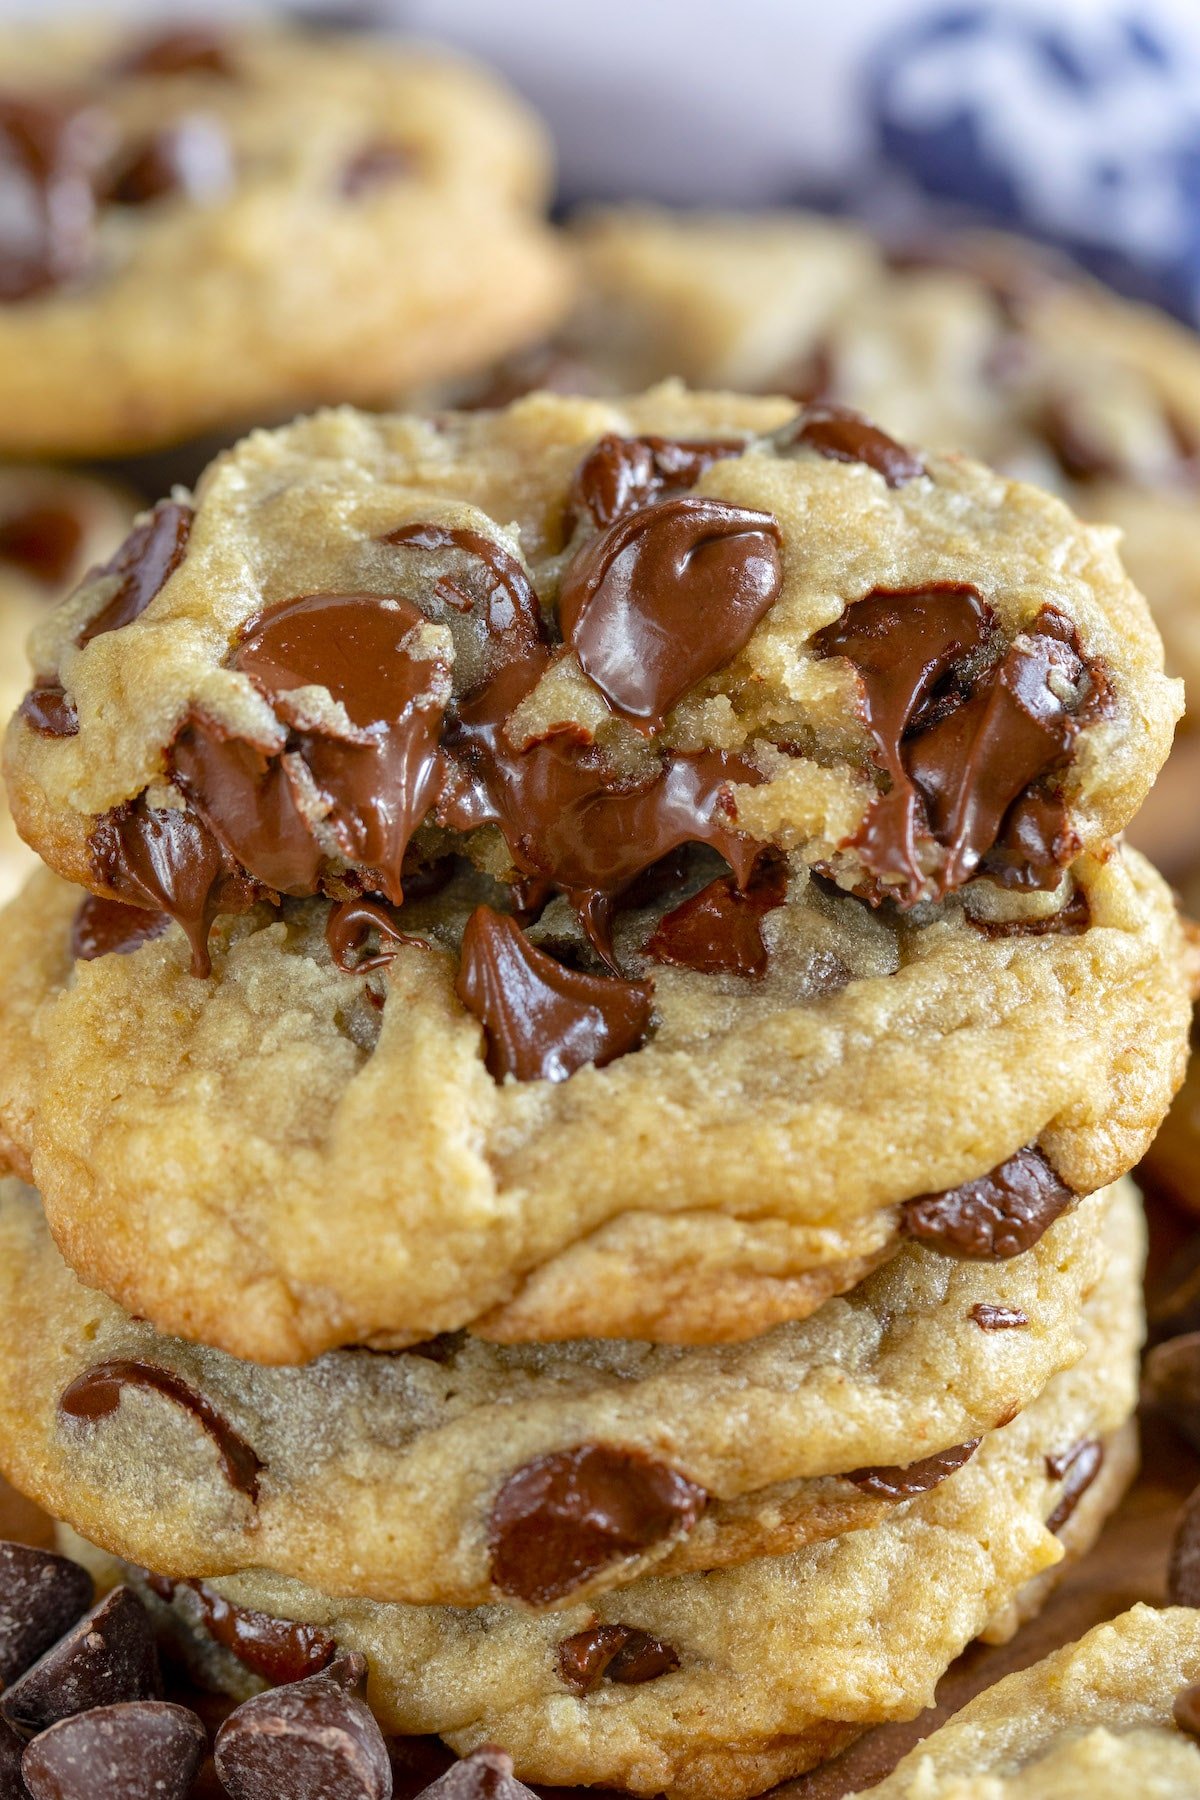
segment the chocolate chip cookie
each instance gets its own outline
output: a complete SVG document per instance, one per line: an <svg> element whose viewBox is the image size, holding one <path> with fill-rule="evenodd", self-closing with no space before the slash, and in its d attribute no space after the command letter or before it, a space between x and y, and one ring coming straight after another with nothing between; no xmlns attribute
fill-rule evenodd
<svg viewBox="0 0 1200 1800"><path fill-rule="evenodd" d="M0 1314L9 1324L0 1365L0 1466L48 1511L138 1563L179 1578L267 1567L333 1591L384 1600L560 1605L655 1572L724 1566L866 1525L966 1462L985 1433L1005 1424L1082 1351L1079 1313L1110 1253L1137 1242L1136 1201L1127 1185L1090 1199L1052 1225L1034 1249L1000 1264L971 1264L912 1243L846 1298L746 1345L683 1350L632 1342L498 1348L461 1333L383 1357L363 1350L330 1354L302 1369L269 1370L164 1336L75 1280L52 1245L35 1194L13 1182L0 1186ZM602 1497L621 1488L642 1524L574 1559L555 1542L541 1558L529 1556L531 1526L552 1516L558 1491L569 1481Z"/></svg>
<svg viewBox="0 0 1200 1800"><path fill-rule="evenodd" d="M1186 1800L1200 1790L1200 1617L1190 1608L1153 1609L1140 1604L1031 1667L1009 1676L978 1696L903 1759L891 1775L869 1791L875 1800L1069 1800L1085 1794L1100 1799Z"/></svg>
<svg viewBox="0 0 1200 1800"><path fill-rule="evenodd" d="M595 1783L684 1800L754 1794L834 1753L873 1722L916 1714L953 1656L981 1631L1004 1635L1046 1589L1026 1585L1087 1548L1132 1474L1136 1452L1125 1420L1134 1402L1140 1319L1136 1244L1087 1308L1089 1351L1077 1368L1055 1377L1041 1397L939 1486L894 1508L881 1523L796 1552L710 1573L643 1579L589 1603L536 1614L495 1606L473 1611L332 1599L297 1581L254 1573L193 1586L133 1576L141 1592L171 1609L206 1679L242 1696L278 1670L357 1648L369 1663L371 1704L386 1730L439 1733L461 1754L485 1742L503 1743L523 1778L557 1784Z"/></svg>
<svg viewBox="0 0 1200 1800"><path fill-rule="evenodd" d="M9 454L109 455L284 416L313 401L380 401L404 383L468 369L555 322L568 296L563 257L540 216L550 165L542 131L524 107L491 76L439 53L391 42L270 24L157 31L84 23L6 31L0 41L4 96L0 111L0 449Z"/></svg>

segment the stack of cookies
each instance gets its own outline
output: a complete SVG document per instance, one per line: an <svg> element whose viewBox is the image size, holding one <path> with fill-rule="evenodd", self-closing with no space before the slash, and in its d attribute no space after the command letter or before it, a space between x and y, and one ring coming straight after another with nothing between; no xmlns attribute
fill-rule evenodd
<svg viewBox="0 0 1200 1800"><path fill-rule="evenodd" d="M435 1735L460 1756L497 1743L524 1780L738 1800L829 1758L876 1721L914 1716L967 1642L1011 1634L1096 1533L1132 1475L1142 1233L1125 1181L1167 1109L1187 1055L1190 965L1171 893L1120 837L1166 756L1181 697L1109 531L963 457L919 453L844 408L662 388L616 403L532 395L503 410L371 418L345 409L251 435L138 521L124 545L34 635L35 676L7 735L6 771L17 824L46 865L7 910L0 938L0 1143L13 1174L0 1199L0 1466L65 1525L70 1552L144 1607L199 1680L238 1700L225 1743L296 1735L301 1678L346 1697L365 1660L370 1708L387 1735ZM217 1770L235 1796L249 1787L218 1744ZM377 1771L342 1794L387 1795L392 1777ZM22 1728L21 1678L0 1713ZM293 1773L291 1799L326 1790Z"/></svg>

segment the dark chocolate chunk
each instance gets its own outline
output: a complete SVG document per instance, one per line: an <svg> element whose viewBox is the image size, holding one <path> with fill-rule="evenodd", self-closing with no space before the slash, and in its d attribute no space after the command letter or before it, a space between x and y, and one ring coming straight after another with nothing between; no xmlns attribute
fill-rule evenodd
<svg viewBox="0 0 1200 1800"><path fill-rule="evenodd" d="M1173 1716L1175 1724L1183 1731L1196 1738L1200 1738L1200 1683L1192 1683L1180 1690L1173 1703Z"/></svg>
<svg viewBox="0 0 1200 1800"><path fill-rule="evenodd" d="M989 1332L1027 1327L1029 1323L1028 1315L1021 1309L980 1302L972 1306L969 1315L981 1330Z"/></svg>
<svg viewBox="0 0 1200 1800"><path fill-rule="evenodd" d="M746 447L744 439L710 440L673 440L654 435L628 438L610 434L600 439L580 464L573 479L567 510L567 531L580 515L587 515L597 527L606 528L619 519L667 495L686 492L714 462L742 455Z"/></svg>
<svg viewBox="0 0 1200 1800"><path fill-rule="evenodd" d="M565 1079L587 1063L603 1066L640 1046L648 1030L653 992L651 984L573 971L530 943L517 921L482 905L471 915L464 934L455 993L484 1027L487 1068L498 1081L512 1074L518 1081Z"/></svg>
<svg viewBox="0 0 1200 1800"><path fill-rule="evenodd" d="M478 1748L457 1762L421 1791L415 1800L534 1800L533 1791L514 1776L512 1759L506 1752L493 1745L486 1745Z"/></svg>
<svg viewBox="0 0 1200 1800"><path fill-rule="evenodd" d="M23 1775L32 1800L150 1800L186 1800L207 1747L207 1734L198 1716L182 1706L146 1699L105 1705L59 1720L25 1749Z"/></svg>
<svg viewBox="0 0 1200 1800"><path fill-rule="evenodd" d="M0 303L17 303L51 291L76 278L88 268L94 252L95 203L92 178L108 146L108 122L92 107L12 95L0 98L0 188L5 196L0 222Z"/></svg>
<svg viewBox="0 0 1200 1800"><path fill-rule="evenodd" d="M1072 1516L1084 1494L1099 1474L1104 1458L1104 1445L1097 1440L1082 1440L1063 1452L1049 1455L1044 1459L1048 1478L1063 1483L1058 1501L1046 1521L1047 1530L1057 1534Z"/></svg>
<svg viewBox="0 0 1200 1800"><path fill-rule="evenodd" d="M1182 1435L1194 1446L1200 1446L1200 1331L1191 1331L1159 1343L1148 1353L1143 1370L1142 1392L1144 1400L1164 1411Z"/></svg>
<svg viewBox="0 0 1200 1800"><path fill-rule="evenodd" d="M22 1779L22 1762L25 1744L6 1722L0 1719L0 1800L30 1800L29 1792Z"/></svg>
<svg viewBox="0 0 1200 1800"><path fill-rule="evenodd" d="M255 1675L272 1685L290 1684L327 1668L337 1654L336 1641L313 1625L275 1618L257 1611L236 1606L202 1581L182 1582L151 1574L147 1578L148 1587L155 1595L169 1604L182 1586L195 1596L206 1631Z"/></svg>
<svg viewBox="0 0 1200 1800"><path fill-rule="evenodd" d="M355 198L391 184L413 174L415 163L414 152L403 143L382 139L366 144L347 164L342 174L341 191L346 197Z"/></svg>
<svg viewBox="0 0 1200 1800"><path fill-rule="evenodd" d="M142 37L121 59L117 66L117 73L132 75L172 76L176 75L211 74L227 77L234 73L229 42L225 34L216 28L197 23L169 27Z"/></svg>
<svg viewBox="0 0 1200 1800"><path fill-rule="evenodd" d="M19 710L21 716L33 731L42 737L63 739L78 735L78 716L74 703L59 683L48 681L36 685L24 696Z"/></svg>
<svg viewBox="0 0 1200 1800"><path fill-rule="evenodd" d="M258 1456L211 1402L171 1370L132 1359L103 1362L78 1377L66 1388L59 1401L59 1412L65 1416L89 1424L107 1417L116 1411L126 1388L138 1388L158 1394L187 1411L210 1437L217 1450L223 1472L230 1485L253 1500L257 1498L258 1484L263 1465Z"/></svg>
<svg viewBox="0 0 1200 1800"><path fill-rule="evenodd" d="M592 1691L604 1679L624 1685L638 1685L678 1669L680 1660L673 1647L638 1629L619 1624L598 1623L560 1642L557 1654L559 1674L565 1685L582 1694Z"/></svg>
<svg viewBox="0 0 1200 1800"><path fill-rule="evenodd" d="M84 538L84 524L78 512L68 506L47 501L29 505L0 519L0 561L17 569L32 579L51 589L62 588L76 566Z"/></svg>
<svg viewBox="0 0 1200 1800"><path fill-rule="evenodd" d="M366 1674L364 1658L347 1654L323 1672L248 1700L225 1721L215 1740L216 1771L232 1800L296 1800L305 1795L320 1795L322 1800L390 1800L392 1786L391 1766L382 1732L358 1690Z"/></svg>
<svg viewBox="0 0 1200 1800"><path fill-rule="evenodd" d="M670 1467L645 1453L609 1445L588 1443L536 1459L514 1473L500 1489L491 1509L489 1535L492 1580L501 1593L538 1607L556 1604L612 1563L639 1556L657 1544L688 1532L701 1516L707 1497L703 1489Z"/></svg>
<svg viewBox="0 0 1200 1800"><path fill-rule="evenodd" d="M1193 1491L1182 1512L1173 1537L1167 1571L1167 1595L1171 1604L1200 1609L1200 1486Z"/></svg>
<svg viewBox="0 0 1200 1800"><path fill-rule="evenodd" d="M930 1490L966 1464L973 1455L981 1440L977 1438L945 1450L906 1466L873 1466L849 1472L845 1477L862 1491L878 1497L899 1501Z"/></svg>
<svg viewBox="0 0 1200 1800"><path fill-rule="evenodd" d="M61 1555L4 1541L0 1545L0 1686L8 1686L83 1616L93 1601L93 1580L80 1565Z"/></svg>
<svg viewBox="0 0 1200 1800"><path fill-rule="evenodd" d="M145 611L184 559L194 514L192 508L176 501L160 502L145 520L137 524L111 559L88 574L88 583L110 578L117 585L98 613L83 627L76 640L82 648L103 634L126 627Z"/></svg>
<svg viewBox="0 0 1200 1800"><path fill-rule="evenodd" d="M124 206L138 207L176 196L194 200L209 200L229 190L235 174L229 138L219 120L199 113L178 119L127 150L114 170L104 196L107 201Z"/></svg>
<svg viewBox="0 0 1200 1800"><path fill-rule="evenodd" d="M803 446L828 459L848 463L862 463L882 476L889 488L899 488L924 475L926 471L920 459L885 433L859 412L831 401L814 401L794 421L775 437L780 449Z"/></svg>
<svg viewBox="0 0 1200 1800"><path fill-rule="evenodd" d="M744 890L739 890L733 876L720 877L664 916L644 946L645 954L653 960L706 973L727 973L758 980L767 973L768 955L761 928L762 917L785 903L787 884L787 866L778 860L762 860Z"/></svg>
<svg viewBox="0 0 1200 1800"><path fill-rule="evenodd" d="M146 910L99 896L88 895L81 903L72 924L71 953L76 960L91 961L109 954L127 954L162 934L171 922L165 913Z"/></svg>
<svg viewBox="0 0 1200 1800"><path fill-rule="evenodd" d="M1032 1248L1052 1223L1073 1203L1075 1197L1036 1145L1023 1148L990 1173L953 1189L907 1201L902 1208L902 1229L906 1235L928 1243L946 1253L973 1260L1005 1260Z"/></svg>
<svg viewBox="0 0 1200 1800"><path fill-rule="evenodd" d="M614 710L641 729L653 731L684 695L737 654L778 596L782 578L779 529L773 516L711 499L685 498L665 501L629 513L581 546L563 573L558 604L560 624L583 669Z"/></svg>
<svg viewBox="0 0 1200 1800"><path fill-rule="evenodd" d="M0 1714L20 1733L32 1737L71 1715L119 1702L159 1698L162 1690L152 1627L144 1606L129 1587L116 1587L0 1696Z"/></svg>

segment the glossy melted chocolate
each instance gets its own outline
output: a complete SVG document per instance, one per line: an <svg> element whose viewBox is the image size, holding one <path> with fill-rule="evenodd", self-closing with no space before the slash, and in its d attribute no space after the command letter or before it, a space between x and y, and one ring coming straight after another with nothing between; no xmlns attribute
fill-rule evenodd
<svg viewBox="0 0 1200 1800"><path fill-rule="evenodd" d="M338 1653L335 1640L312 1625L273 1617L256 1611L235 1606L201 1580L180 1581L150 1574L145 1578L150 1591L169 1604L180 1590L186 1587L198 1600L205 1629L215 1641L234 1655L250 1671L273 1686L294 1682L325 1669Z"/></svg>
<svg viewBox="0 0 1200 1800"><path fill-rule="evenodd" d="M1076 1199L1037 1146L1027 1146L988 1174L954 1189L905 1202L902 1211L902 1229L906 1235L928 1243L948 1254L975 1260L1005 1260L1033 1247L1048 1228Z"/></svg>
<svg viewBox="0 0 1200 1800"><path fill-rule="evenodd" d="M846 463L862 463L883 477L889 488L900 488L927 473L920 459L881 430L859 412L831 401L819 400L810 403L792 424L776 437L781 449L793 446L808 448L828 459Z"/></svg>
<svg viewBox="0 0 1200 1800"><path fill-rule="evenodd" d="M600 439L579 465L572 484L567 511L568 531L582 516L601 529L667 495L686 492L714 462L741 455L746 447L745 439L677 440L650 435L630 438L610 434Z"/></svg>
<svg viewBox="0 0 1200 1800"><path fill-rule="evenodd" d="M143 613L184 559L194 514L192 507L170 500L155 507L149 517L135 527L112 558L87 576L88 583L111 577L118 584L98 614L82 629L76 641L82 648L99 636L126 627Z"/></svg>
<svg viewBox="0 0 1200 1800"><path fill-rule="evenodd" d="M861 1490L874 1496L899 1501L930 1490L966 1464L974 1454L981 1440L977 1438L905 1466L872 1466L848 1473L846 1478Z"/></svg>
<svg viewBox="0 0 1200 1800"><path fill-rule="evenodd" d="M763 859L742 891L731 876L718 878L662 917L643 949L652 960L709 974L724 973L760 980L766 973L769 955L762 934L762 918L785 903L787 888L787 866L780 860Z"/></svg>
<svg viewBox="0 0 1200 1800"><path fill-rule="evenodd" d="M127 954L160 935L170 923L165 913L147 910L89 894L81 903L73 921L71 935L71 954L76 960L91 961L110 954Z"/></svg>
<svg viewBox="0 0 1200 1800"><path fill-rule="evenodd" d="M557 1653L558 1670L563 1683L579 1695L592 1692L603 1679L624 1685L639 1685L679 1668L680 1657L673 1647L643 1631L620 1624L598 1623L561 1641Z"/></svg>

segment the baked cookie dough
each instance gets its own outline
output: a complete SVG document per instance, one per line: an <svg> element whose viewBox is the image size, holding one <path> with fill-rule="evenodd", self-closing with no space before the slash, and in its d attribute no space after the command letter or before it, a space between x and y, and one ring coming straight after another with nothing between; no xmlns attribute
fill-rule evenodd
<svg viewBox="0 0 1200 1800"><path fill-rule="evenodd" d="M127 532L132 514L132 502L115 488L80 475L33 468L0 467L0 718L7 721L27 691L31 672L25 652L25 639L50 608L77 584L87 569L107 556ZM18 838L0 787L0 901L9 899L33 867L35 859Z"/></svg>
<svg viewBox="0 0 1200 1800"><path fill-rule="evenodd" d="M267 24L139 32L130 26L80 22L5 30L0 40L5 100L0 108L7 224L0 233L0 450L7 454L113 455L289 413L320 400L378 402L407 382L465 371L555 323L569 295L563 255L539 214L549 187L548 149L536 120L494 77L441 53L387 40Z"/></svg>
<svg viewBox="0 0 1200 1800"><path fill-rule="evenodd" d="M1087 1548L1133 1473L1136 1451L1128 1418L1135 1396L1141 1301L1128 1262L1089 1307L1089 1351L1007 1427L989 1435L973 1459L933 1490L899 1506L880 1524L796 1552L710 1573L644 1579L587 1604L536 1615L498 1606L472 1610L406 1607L326 1597L297 1581L252 1573L194 1587L142 1580L141 1591L167 1597L208 1680L243 1695L277 1657L314 1659L355 1648L369 1660L371 1704L386 1731L440 1734L460 1755L488 1741L505 1745L521 1778L558 1785L595 1784L681 1800L753 1795L833 1754L873 1723L918 1713L949 1663L981 1630L1011 1631L1029 1582ZM272 1619L309 1627L299 1635L272 1629ZM223 1646L240 1641L242 1661Z"/></svg>
<svg viewBox="0 0 1200 1800"><path fill-rule="evenodd" d="M1159 1610L1140 1604L1029 1668L1014 1673L981 1694L904 1758L891 1775L869 1791L873 1800L1131 1800L1189 1800L1200 1791L1200 1694L1200 1613L1181 1607Z"/></svg>
<svg viewBox="0 0 1200 1800"><path fill-rule="evenodd" d="M212 1576L256 1567L301 1577L329 1592L408 1602L561 1604L657 1572L728 1565L875 1522L898 1501L945 1478L985 1433L1008 1422L1082 1352L1080 1313L1112 1252L1126 1268L1139 1238L1136 1196L1128 1183L1084 1201L1050 1227L1034 1249L1000 1264L963 1263L913 1243L846 1297L748 1344L693 1350L614 1341L503 1349L460 1334L402 1353L334 1352L301 1369L266 1369L164 1336L77 1281L54 1249L32 1189L0 1184L0 1315L8 1323L0 1363L0 1461L10 1479L54 1516L70 1518L89 1539L171 1577ZM648 1526L631 1542L612 1541L576 1566L550 1541L547 1568L517 1565L503 1549L505 1520L539 1516L557 1481L570 1476L602 1497L613 1480L643 1503Z"/></svg>

